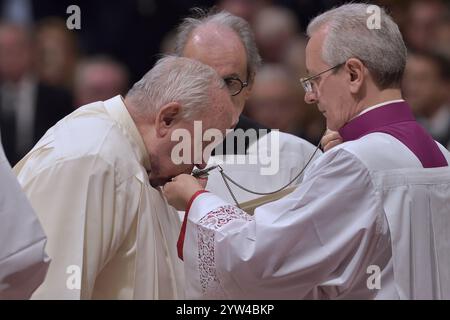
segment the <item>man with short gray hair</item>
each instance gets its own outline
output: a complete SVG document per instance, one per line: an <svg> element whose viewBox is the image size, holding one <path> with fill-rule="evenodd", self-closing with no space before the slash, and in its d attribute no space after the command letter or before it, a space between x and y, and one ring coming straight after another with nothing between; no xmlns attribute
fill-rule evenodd
<svg viewBox="0 0 450 320"><path fill-rule="evenodd" d="M208 158L178 164L174 162L172 151L177 143L172 137L177 132L186 132L192 136L202 134L211 127L223 133L237 122L238 113L230 98L223 81L213 69L197 61L185 58L164 57L128 92L124 100L121 96L83 106L53 126L33 149L14 169L23 188L38 216L48 237L47 251L52 260L46 279L32 297L42 299L167 299L184 298L183 270L176 254L176 245L180 224L177 213L167 203L158 188L178 174L191 172L195 164L202 169ZM202 131L197 132L194 120L202 120Z"/></svg>
<svg viewBox="0 0 450 320"><path fill-rule="evenodd" d="M180 206L189 204L184 243L184 258L189 297L207 297L261 299L450 299L450 243L448 238L450 222L450 154L416 122L407 103L401 98L400 81L405 66L406 50L399 29L389 16L379 7L380 28L372 28L367 22L374 11L366 3L342 5L315 18L308 27L309 41L306 50L306 66L311 75L302 80L307 103L315 103L326 118L328 128L339 132L344 142L326 152L306 172L303 182L294 192L278 201L256 208L253 217L206 191L189 175L181 175L165 186L164 191L169 202Z"/></svg>

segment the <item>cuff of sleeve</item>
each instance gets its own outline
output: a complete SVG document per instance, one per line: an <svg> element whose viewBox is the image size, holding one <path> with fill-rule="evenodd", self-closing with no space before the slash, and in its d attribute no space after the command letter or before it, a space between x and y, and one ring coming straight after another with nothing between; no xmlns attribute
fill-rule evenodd
<svg viewBox="0 0 450 320"><path fill-rule="evenodd" d="M203 193L207 193L209 191L203 190L198 190L200 191L195 192L189 201L185 211L185 213L182 225L177 243L177 248L178 256L182 261L183 259L183 251L186 228L188 217L189 211L193 202L199 195Z"/></svg>

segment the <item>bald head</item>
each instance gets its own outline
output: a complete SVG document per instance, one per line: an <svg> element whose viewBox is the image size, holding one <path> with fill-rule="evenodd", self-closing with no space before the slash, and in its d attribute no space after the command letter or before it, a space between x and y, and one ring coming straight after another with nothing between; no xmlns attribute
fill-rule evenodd
<svg viewBox="0 0 450 320"><path fill-rule="evenodd" d="M222 78L233 77L237 77L244 81L247 81L247 60L245 48L237 34L232 30L222 26L218 26L210 23L198 27L192 32L182 52L183 56L197 60L214 68Z"/></svg>
<svg viewBox="0 0 450 320"><path fill-rule="evenodd" d="M244 105L250 94L250 90L254 79L254 76L261 63L261 59L258 52L252 31L247 21L241 18L224 11L218 12L207 12L197 9L197 13L196 17L187 18L180 24L176 38L176 42L175 51L177 55L191 58L197 60L214 68L219 75L224 79L232 96L232 101L239 113L243 111Z"/></svg>
<svg viewBox="0 0 450 320"><path fill-rule="evenodd" d="M246 77L251 84L253 80L254 75L261 64L261 60L256 45L253 33L250 26L247 21L237 16L231 14L225 11L218 12L214 10L206 11L195 7L195 15L192 17L185 18L178 28L175 50L176 54L180 56L184 55L185 48L194 35L194 33L205 36L210 35L209 40L216 40L221 41L222 47L226 47L236 42L236 37L244 48L246 59ZM219 37L225 31L229 35L235 33L229 38Z"/></svg>

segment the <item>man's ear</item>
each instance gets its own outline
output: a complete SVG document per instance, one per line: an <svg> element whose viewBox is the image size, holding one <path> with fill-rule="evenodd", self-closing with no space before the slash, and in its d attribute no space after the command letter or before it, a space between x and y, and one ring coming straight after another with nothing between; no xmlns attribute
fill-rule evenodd
<svg viewBox="0 0 450 320"><path fill-rule="evenodd" d="M345 64L345 68L349 75L349 81L350 89L351 93L356 94L359 92L364 81L366 76L366 72L365 74L366 69L363 63L358 59L354 58L350 58Z"/></svg>
<svg viewBox="0 0 450 320"><path fill-rule="evenodd" d="M161 107L156 116L155 121L155 127L157 136L162 137L169 133L172 127L179 121L182 108L179 102L171 102Z"/></svg>

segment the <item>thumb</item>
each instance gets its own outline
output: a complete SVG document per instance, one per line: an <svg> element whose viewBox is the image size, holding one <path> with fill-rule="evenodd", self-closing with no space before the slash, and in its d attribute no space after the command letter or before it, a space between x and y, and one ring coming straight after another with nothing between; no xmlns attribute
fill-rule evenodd
<svg viewBox="0 0 450 320"><path fill-rule="evenodd" d="M208 180L208 178L206 177L204 178L197 178L198 183L203 187L201 188L205 188L207 184Z"/></svg>

